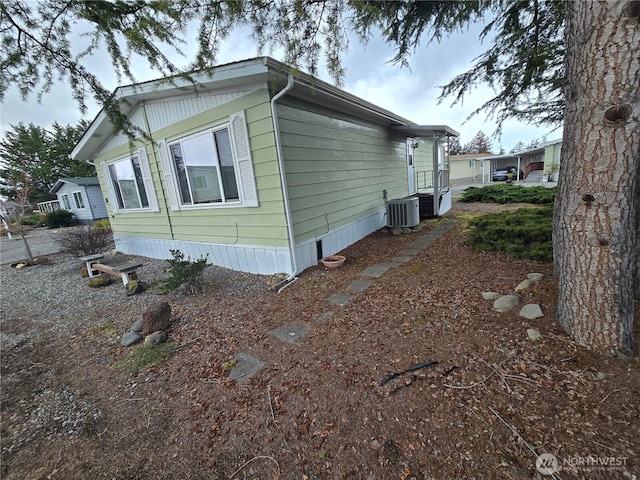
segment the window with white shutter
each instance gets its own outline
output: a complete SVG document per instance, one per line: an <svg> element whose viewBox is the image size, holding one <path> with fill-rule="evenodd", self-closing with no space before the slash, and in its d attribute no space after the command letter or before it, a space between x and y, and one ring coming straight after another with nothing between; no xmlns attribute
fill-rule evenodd
<svg viewBox="0 0 640 480"><path fill-rule="evenodd" d="M244 112L231 116L228 123L214 126L173 139L160 141L158 145L162 162L165 181L172 210L228 206L254 206L258 205L249 141Z"/></svg>

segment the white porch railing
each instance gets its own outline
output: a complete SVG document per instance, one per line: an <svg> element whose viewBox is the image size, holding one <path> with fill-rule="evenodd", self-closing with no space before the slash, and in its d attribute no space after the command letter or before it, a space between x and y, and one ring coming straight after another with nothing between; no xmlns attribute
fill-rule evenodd
<svg viewBox="0 0 640 480"><path fill-rule="evenodd" d="M60 209L60 205L58 200L52 200L54 201L41 202L37 203L38 209L41 213L47 213L55 211Z"/></svg>

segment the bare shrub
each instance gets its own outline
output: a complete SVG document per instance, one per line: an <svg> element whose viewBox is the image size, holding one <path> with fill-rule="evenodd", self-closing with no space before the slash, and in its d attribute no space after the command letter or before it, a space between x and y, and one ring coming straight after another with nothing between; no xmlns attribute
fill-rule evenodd
<svg viewBox="0 0 640 480"><path fill-rule="evenodd" d="M91 226L79 226L68 230L60 234L56 242L62 246L67 253L78 256L85 256L100 253L113 245L113 237L110 230L98 229Z"/></svg>

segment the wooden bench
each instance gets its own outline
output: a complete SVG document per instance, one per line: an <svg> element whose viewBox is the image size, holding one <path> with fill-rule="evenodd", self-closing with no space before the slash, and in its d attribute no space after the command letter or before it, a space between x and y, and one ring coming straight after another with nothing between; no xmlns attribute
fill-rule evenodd
<svg viewBox="0 0 640 480"><path fill-rule="evenodd" d="M140 263L136 264L128 264L117 266L112 266L100 263L98 262L105 256L101 254L88 255L90 256L81 257L81 260L85 262L89 278L94 278L104 273L114 277L120 277L122 280L125 287L133 280L137 280L137 269L144 265Z"/></svg>

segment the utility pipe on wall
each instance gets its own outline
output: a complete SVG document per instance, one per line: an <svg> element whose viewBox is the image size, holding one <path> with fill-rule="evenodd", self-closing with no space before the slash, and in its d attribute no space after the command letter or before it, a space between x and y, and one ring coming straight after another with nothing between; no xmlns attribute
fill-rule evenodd
<svg viewBox="0 0 640 480"><path fill-rule="evenodd" d="M295 240L291 216L291 210L288 193L284 163L276 109L276 102L285 95L293 88L294 78L292 74L289 74L286 86L271 99L271 111L277 155L279 164L280 176L287 228L289 237L290 253L292 271L284 282L289 282L295 278L298 269L297 264L295 250Z"/></svg>

